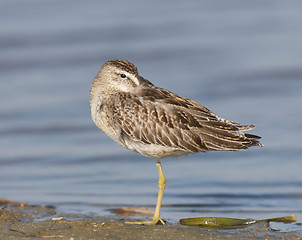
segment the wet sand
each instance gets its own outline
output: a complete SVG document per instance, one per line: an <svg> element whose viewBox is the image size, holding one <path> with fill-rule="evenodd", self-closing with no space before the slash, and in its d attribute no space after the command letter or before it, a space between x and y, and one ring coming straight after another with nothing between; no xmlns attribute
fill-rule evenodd
<svg viewBox="0 0 302 240"><path fill-rule="evenodd" d="M18 239L35 239L39 238L48 239L67 239L72 240L83 239L117 239L130 240L158 239L173 240L188 239L192 240L197 239L211 239L215 240L226 239L300 239L302 238L294 233L284 233L272 230L267 224L261 223L244 228L234 229L213 229L185 226L176 223L163 225L149 226L131 225L123 223L128 220L133 221L133 219L119 217L99 217L68 215L61 215L57 213L54 207L48 206L44 207L40 206L33 206L23 205L21 206L13 206L11 207L20 221L16 218L11 210L7 208L0 210L0 239L10 239L14 240Z"/></svg>

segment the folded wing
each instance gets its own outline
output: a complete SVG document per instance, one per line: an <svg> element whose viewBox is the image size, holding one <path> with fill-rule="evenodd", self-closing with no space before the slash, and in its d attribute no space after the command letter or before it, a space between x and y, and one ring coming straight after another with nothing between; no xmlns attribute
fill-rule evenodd
<svg viewBox="0 0 302 240"><path fill-rule="evenodd" d="M120 93L111 97L108 103L110 108L112 109L111 114L112 122L119 127L123 136L132 140L146 144L154 144L163 146L188 153L193 153L201 151L218 150L244 150L251 146L262 146L258 140L260 137L255 135L247 134L243 132L254 128L254 125L243 125L227 120L222 119L212 112L199 104L188 99L180 96L167 90L148 85L147 87L142 86L133 93Z"/></svg>

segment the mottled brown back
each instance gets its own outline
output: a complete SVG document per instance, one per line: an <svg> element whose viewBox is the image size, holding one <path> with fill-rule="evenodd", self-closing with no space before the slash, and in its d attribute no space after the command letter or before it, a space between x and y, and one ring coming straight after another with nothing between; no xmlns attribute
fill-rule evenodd
<svg viewBox="0 0 302 240"><path fill-rule="evenodd" d="M147 85L141 88L136 94L128 93L119 93L114 95L110 100L110 108L112 108L112 113L111 117L114 124L121 129L122 134L126 137L147 144L156 144L168 147L174 148L193 153L201 151L216 150L241 150L246 149L251 146L261 146L258 140L260 137L253 135L243 133L239 130L253 128L253 125L243 125L222 119L206 108L190 100L164 89L158 88L152 85Z"/></svg>

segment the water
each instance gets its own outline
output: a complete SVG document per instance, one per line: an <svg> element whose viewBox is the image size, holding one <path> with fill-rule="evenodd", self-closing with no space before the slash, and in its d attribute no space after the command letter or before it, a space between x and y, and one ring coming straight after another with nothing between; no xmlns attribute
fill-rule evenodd
<svg viewBox="0 0 302 240"><path fill-rule="evenodd" d="M158 85L195 100L209 108L222 117L245 124L254 124L258 127L251 132L262 136L265 148L253 148L243 152L210 152L163 160L163 167L167 181L162 210L162 216L170 222L175 222L184 217L215 216L259 219L294 214L302 220L302 146L301 141L302 61L301 1L257 1L245 2L232 0L227 3L208 1L200 1L164 3L159 1L145 2L135 0L124 2L72 1L2 0L0 4L0 103L0 197L38 204L48 204L56 206L60 211L99 215L114 215L107 209L128 206L154 207L157 191L157 171L154 161L120 147L97 129L90 118L89 94L90 84L100 67L107 59L126 58L136 64L141 75Z"/></svg>

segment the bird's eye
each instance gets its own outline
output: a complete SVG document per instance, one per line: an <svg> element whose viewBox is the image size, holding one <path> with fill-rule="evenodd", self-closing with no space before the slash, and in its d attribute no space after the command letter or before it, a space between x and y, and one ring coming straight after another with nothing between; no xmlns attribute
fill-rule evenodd
<svg viewBox="0 0 302 240"><path fill-rule="evenodd" d="M119 75L123 78L126 78L126 75L124 74Z"/></svg>

